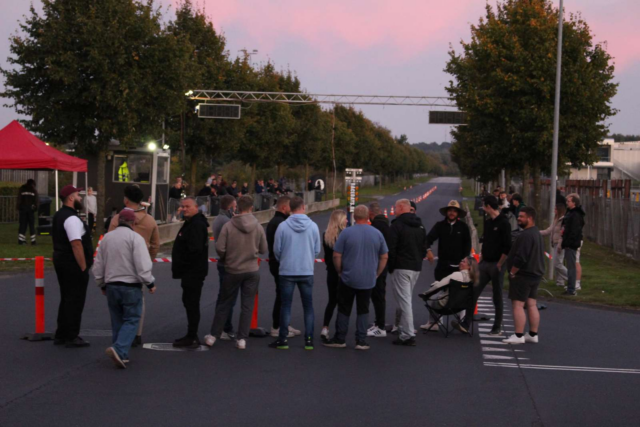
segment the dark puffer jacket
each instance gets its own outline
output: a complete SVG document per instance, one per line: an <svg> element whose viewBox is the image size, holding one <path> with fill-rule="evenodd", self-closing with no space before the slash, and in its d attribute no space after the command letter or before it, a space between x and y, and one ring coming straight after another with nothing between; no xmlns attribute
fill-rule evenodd
<svg viewBox="0 0 640 427"><path fill-rule="evenodd" d="M423 260L427 252L427 236L426 231L420 219L415 214L409 213L404 213L394 220L390 226L388 243L389 253L388 268L391 273L397 269L416 271L422 271Z"/></svg>

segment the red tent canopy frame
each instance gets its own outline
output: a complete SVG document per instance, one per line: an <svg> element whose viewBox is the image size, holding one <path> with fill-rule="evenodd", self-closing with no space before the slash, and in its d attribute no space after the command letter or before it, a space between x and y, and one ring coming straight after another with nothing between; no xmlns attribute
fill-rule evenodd
<svg viewBox="0 0 640 427"><path fill-rule="evenodd" d="M61 152L43 142L26 129L15 120L0 130L0 169L56 170L56 193L58 193L58 181L57 171L85 172L86 177L88 161ZM56 211L58 207L58 200L56 196Z"/></svg>

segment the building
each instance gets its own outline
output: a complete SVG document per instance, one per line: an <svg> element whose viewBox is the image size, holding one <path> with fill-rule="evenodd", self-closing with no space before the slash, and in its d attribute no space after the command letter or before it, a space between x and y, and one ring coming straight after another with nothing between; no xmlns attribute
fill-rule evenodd
<svg viewBox="0 0 640 427"><path fill-rule="evenodd" d="M597 153L599 160L592 165L584 167L580 169L572 168L569 179L576 180L589 180L596 179L601 180L624 179L628 179L640 181L640 141L634 142L616 142L612 139L606 139L599 144Z"/></svg>

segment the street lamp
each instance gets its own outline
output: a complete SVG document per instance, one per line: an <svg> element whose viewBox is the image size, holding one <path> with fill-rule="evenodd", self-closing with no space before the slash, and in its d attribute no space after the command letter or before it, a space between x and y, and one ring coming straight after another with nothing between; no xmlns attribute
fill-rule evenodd
<svg viewBox="0 0 640 427"><path fill-rule="evenodd" d="M147 144L147 148L151 151L155 151L157 149L157 145L155 141L152 141Z"/></svg>

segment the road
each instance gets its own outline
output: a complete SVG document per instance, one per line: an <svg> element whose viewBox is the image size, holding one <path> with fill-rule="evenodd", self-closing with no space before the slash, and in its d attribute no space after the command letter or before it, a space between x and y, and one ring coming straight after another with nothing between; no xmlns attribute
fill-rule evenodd
<svg viewBox="0 0 640 427"><path fill-rule="evenodd" d="M84 336L93 344L87 349L67 349L53 346L50 342L30 343L17 338L33 329L33 274L19 274L0 278L0 337L5 346L0 354L0 426L111 426L115 425L192 426L339 426L348 425L381 426L469 425L506 426L520 425L547 426L637 425L640 384L640 339L636 338L640 322L639 314L554 303L543 312L539 343L510 348L494 338L483 337L490 326L479 324L480 332L472 338L456 333L447 338L435 333L417 335L417 348L392 346L392 338L370 339L371 351L354 351L354 314L346 349L325 349L316 338L316 350L304 351L302 338L291 338L288 352L267 348L271 338L250 338L247 351L237 351L230 342L219 342L212 350L183 352L132 349L130 369L116 370L103 353L109 342L109 317L106 300L91 281L83 320ZM147 318L144 339L146 343L169 343L186 332L186 317L181 303L179 282L170 278L170 264L155 264L158 292L147 296ZM380 201L385 208L401 197L416 197L437 185L437 190L418 206L418 214L429 229L440 217L437 209L458 196L458 179L440 178ZM213 263L202 296L201 337L207 332L213 317L218 281ZM274 294L273 281L265 264L261 268L259 325L269 327ZM316 263L314 294L317 338L327 298L325 265ZM58 301L56 277L52 270L46 272L46 323L53 330ZM422 292L433 280L433 267L426 263L415 292ZM418 298L414 299L415 326L427 322L428 313ZM296 292L291 324L302 329L302 307ZM311 215L322 231L327 225L329 213ZM484 294L482 311L492 311L488 292ZM388 320L396 306L389 291ZM507 299L506 330L513 328Z"/></svg>

